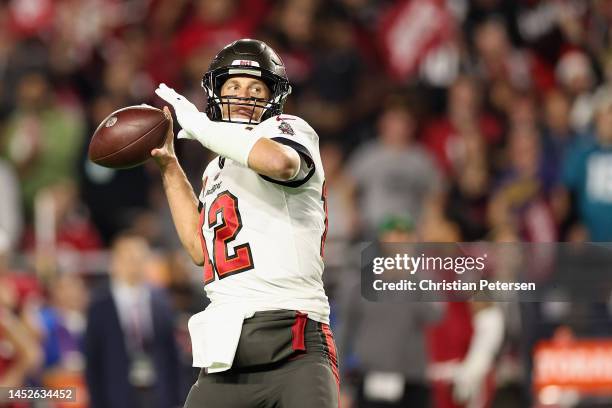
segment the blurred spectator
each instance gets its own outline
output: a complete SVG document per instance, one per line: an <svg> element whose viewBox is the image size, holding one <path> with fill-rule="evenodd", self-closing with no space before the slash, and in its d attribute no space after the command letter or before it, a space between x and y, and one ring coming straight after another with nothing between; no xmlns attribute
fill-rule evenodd
<svg viewBox="0 0 612 408"><path fill-rule="evenodd" d="M18 316L19 308L23 303L23 298L19 290L20 288L10 276L8 265L11 252L8 238L0 233L0 387L21 387L27 385L26 380L29 375L33 374L40 363L41 355L41 349L36 337L32 335L31 331L21 320Z"/></svg>
<svg viewBox="0 0 612 408"><path fill-rule="evenodd" d="M566 53L560 58L556 68L556 72L557 80L566 92L570 95L571 99L570 121L573 128L580 132L587 131L590 124L593 118L593 96L592 94L596 79L594 70L588 57L584 52L575 50Z"/></svg>
<svg viewBox="0 0 612 408"><path fill-rule="evenodd" d="M513 128L534 128L538 126L539 118L539 114L538 105L533 93L526 91L519 91L515 90L510 94L509 104L505 113L507 120L507 127L511 133Z"/></svg>
<svg viewBox="0 0 612 408"><path fill-rule="evenodd" d="M172 300L172 304L179 314L179 317L185 319L184 324L194 314L203 310L208 304L208 300L203 289L199 284L201 281L201 268L193 264L185 253L181 250L174 250L168 254L167 258L169 274L169 280L167 288ZM188 326L184 326L185 331Z"/></svg>
<svg viewBox="0 0 612 408"><path fill-rule="evenodd" d="M277 2L271 10L265 26L262 30L262 36L281 56L292 84L292 94L299 97L306 88L307 80L312 77L313 62L313 45L315 41L316 27L315 20L320 0L288 0Z"/></svg>
<svg viewBox="0 0 612 408"><path fill-rule="evenodd" d="M20 241L23 225L23 216L22 212L20 187L17 176L8 162L0 159L0 195L2 199L0 202L0 235L3 235L8 241L8 245L15 247Z"/></svg>
<svg viewBox="0 0 612 408"><path fill-rule="evenodd" d="M500 185L491 198L489 209L489 220L493 228L505 229L509 227L514 229L521 239L530 242L556 242L558 232L551 206L547 194L551 185L547 185L543 174L541 142L536 129L528 126L518 126L510 131L508 147L508 165L500 181Z"/></svg>
<svg viewBox="0 0 612 408"><path fill-rule="evenodd" d="M528 50L514 48L508 36L508 29L502 20L490 17L476 26L473 40L476 53L474 63L475 72L484 80L485 84L491 85L502 82L509 83L514 89L525 90L533 86L533 60Z"/></svg>
<svg viewBox="0 0 612 408"><path fill-rule="evenodd" d="M347 281L340 296L341 304L337 335L344 378L341 382L344 394L350 393L350 385L352 381L356 382L357 389L354 396L355 406L360 408L425 407L430 406L430 393L426 378L426 351L424 330L427 325L441 318L444 309L442 305L437 303L417 302L411 303L409 307L398 307L400 304L387 301L371 302L361 297L360 282L356 278ZM417 241L415 226L411 218L404 216L390 216L380 226L377 242L383 245L378 249L385 254L390 250L384 243L408 243ZM392 270L384 273L394 274Z"/></svg>
<svg viewBox="0 0 612 408"><path fill-rule="evenodd" d="M43 309L40 314L42 322L42 344L44 352L44 363L42 377L42 383L46 388L69 387L75 387L76 402L65 405L60 401L58 408L68 408L72 406L76 408L86 408L88 404L88 394L85 379L84 341L85 323L85 311L87 304L87 291L81 278L75 274L62 273L50 282L49 289L49 306Z"/></svg>
<svg viewBox="0 0 612 408"><path fill-rule="evenodd" d="M92 59L95 48L107 39L112 29L121 23L124 16L119 15L119 5L105 0L68 0L60 2L50 2L54 5L53 18L53 40L49 43L50 63L55 71L64 75L74 75ZM134 14L129 13L130 17L134 18Z"/></svg>
<svg viewBox="0 0 612 408"><path fill-rule="evenodd" d="M43 345L45 352L45 369L62 369L70 371L84 372L83 340L85 329L85 310L87 306L87 292L80 276L65 273L60 275L50 283L49 292L49 306L41 310L41 318L43 322Z"/></svg>
<svg viewBox="0 0 612 408"><path fill-rule="evenodd" d="M87 210L79 200L76 184L71 180L64 180L45 188L39 192L39 196L47 198L52 206L52 213L49 218L53 220L54 228L55 245L60 250L81 252L102 249L102 243L98 232L90 220ZM42 244L36 242L36 225L32 225L26 230L24 238L24 249L33 250L36 246Z"/></svg>
<svg viewBox="0 0 612 408"><path fill-rule="evenodd" d="M144 280L144 270L149 251L147 242L138 236L125 233L116 238L112 247L110 266L111 286L102 290L94 296L87 314L87 325L85 341L86 373L93 408L149 407L170 408L178 406L185 396L179 394L180 372L177 348L174 336L174 320L172 310L164 294L149 287Z"/></svg>
<svg viewBox="0 0 612 408"><path fill-rule="evenodd" d="M605 58L605 56L610 49L612 42L610 35L610 30L612 19L612 10L608 1L602 0L597 0L587 4L586 10L589 14L589 20L586 20L584 33L588 48L599 54L600 58Z"/></svg>
<svg viewBox="0 0 612 408"><path fill-rule="evenodd" d="M374 28L374 24L378 19L382 11L393 3L393 0L388 0L384 1L378 0L340 0L339 3L341 3L347 10L352 19L360 22L360 25L368 29Z"/></svg>
<svg viewBox="0 0 612 408"><path fill-rule="evenodd" d="M339 145L333 142L324 142L321 146L321 157L325 172L326 201L328 218L328 229L326 237L324 250L325 266L325 272L323 276L329 296L333 299L335 289L342 284L345 272L348 273L352 265L346 261L348 260L351 242L359 235L359 217L355 199L355 185L347 174L343 166L343 155Z"/></svg>
<svg viewBox="0 0 612 408"><path fill-rule="evenodd" d="M496 305L472 302L449 302L443 319L428 331L428 344L432 362L430 372L433 382L433 406L437 408L481 407L489 406L494 392L493 373L495 358L501 346L504 334L504 324L502 310Z"/></svg>
<svg viewBox="0 0 612 408"><path fill-rule="evenodd" d="M365 232L372 233L386 216L406 211L414 219L418 221L424 206L443 190L442 178L438 169L426 150L415 141L416 122L411 112L404 104L391 101L384 109L378 120L378 132L377 139L363 145L352 155L348 169L358 188L360 206Z"/></svg>
<svg viewBox="0 0 612 408"><path fill-rule="evenodd" d="M39 363L41 353L39 345L20 321L5 305L0 304L0 386L15 388L27 385L26 381L29 375L33 374Z"/></svg>
<svg viewBox="0 0 612 408"><path fill-rule="evenodd" d="M191 340L188 330L188 320L195 314L205 309L208 305L209 301L201 284L202 274L202 268L194 266L188 255L181 249L170 252L167 257L169 277L167 288L173 306L177 313L176 325L177 341L182 373L181 395L186 395L199 375L200 369L192 366L192 355Z"/></svg>
<svg viewBox="0 0 612 408"><path fill-rule="evenodd" d="M178 83L181 67L174 48L173 38L173 34L178 28L179 24L185 13L189 2L185 0L174 1L162 0L154 3L150 12L147 25L151 29L145 37L147 42L145 62L146 69L154 84L161 83L165 83L169 86L176 87Z"/></svg>
<svg viewBox="0 0 612 408"><path fill-rule="evenodd" d="M482 111L481 91L474 78L466 77L459 77L449 89L448 96L446 115L433 120L426 129L423 138L424 142L435 156L441 166L447 174L460 173L464 167L471 159L468 155L468 139L475 136L483 139L486 144L485 149L500 142L502 130L500 123L492 116Z"/></svg>
<svg viewBox="0 0 612 408"><path fill-rule="evenodd" d="M10 79L10 76L7 69L10 61L11 55L18 44L14 39L8 25L9 15L7 4L3 3L0 6L0 118L3 118L12 103L12 93L8 83Z"/></svg>
<svg viewBox="0 0 612 408"><path fill-rule="evenodd" d="M82 138L83 126L82 119L73 112L65 109L54 100L53 90L45 72L32 72L22 75L18 83L16 108L7 121L7 128L2 138L3 144L1 152L15 167L20 177L24 200L27 210L32 211L35 194L41 189L59 181L74 178Z"/></svg>
<svg viewBox="0 0 612 408"><path fill-rule="evenodd" d="M518 5L520 12L516 21L521 34L521 38L543 58L548 62L554 62L568 44L577 45L584 41L583 20L588 10L584 2L577 0L564 0L556 2L522 2Z"/></svg>
<svg viewBox="0 0 612 408"><path fill-rule="evenodd" d="M493 397L493 372L495 357L502 343L504 326L501 310L492 304L469 302L447 302L443 316L437 322L427 329L427 349L430 360L427 377L431 380L432 406L438 408L487 407ZM461 242L463 239L458 228L450 221L433 205L428 209L421 226L420 237L423 242Z"/></svg>
<svg viewBox="0 0 612 408"><path fill-rule="evenodd" d="M36 340L40 340L41 334L39 320L39 308L42 302L43 295L43 291L37 277L29 270L25 268L14 268L15 254L11 249L7 236L0 231L0 297L2 297L2 304L18 316L22 323L28 331L28 335Z"/></svg>
<svg viewBox="0 0 612 408"><path fill-rule="evenodd" d="M464 240L471 241L483 239L489 231L489 226L487 216L487 210L490 197L491 182L489 172L489 162L486 152L485 142L478 133L469 133L464 137L465 155L464 165L451 182L451 185L445 199L444 213L449 220L457 225Z"/></svg>
<svg viewBox="0 0 612 408"><path fill-rule="evenodd" d="M29 3L22 1L15 1L9 2L8 10L9 12L11 28L15 34L21 37L28 37L37 34L41 34L49 31L53 23L54 7L54 2L50 0L44 0L34 3Z"/></svg>
<svg viewBox="0 0 612 408"><path fill-rule="evenodd" d="M569 101L565 94L558 89L554 89L545 95L543 110L543 132L544 166L551 175L552 182L556 184L561 181L562 166L567 153L576 136L571 126L569 118Z"/></svg>
<svg viewBox="0 0 612 408"><path fill-rule="evenodd" d="M187 59L192 53L205 46L208 48L217 49L239 38L250 37L263 18L267 7L265 0L194 0L193 5L193 10L184 26L178 33L176 37L176 45L179 57L183 60Z"/></svg>
<svg viewBox="0 0 612 408"><path fill-rule="evenodd" d="M568 153L568 157L563 170L563 181L569 191L580 216L580 220L584 225L588 233L588 240L599 242L610 242L612 238L612 188L610 184L612 179L612 92L604 90L597 95L595 125L593 137L577 140Z"/></svg>
<svg viewBox="0 0 612 408"><path fill-rule="evenodd" d="M3 7L4 3L0 5L0 80L0 118L6 117L15 107L17 103L19 81L25 72L36 70L46 71L48 68L48 53L44 43L34 38L18 40L18 36L11 27L7 10Z"/></svg>
<svg viewBox="0 0 612 408"><path fill-rule="evenodd" d="M375 101L371 94L367 103L362 96L364 91L368 91L368 87L364 86L366 71L365 63L356 45L357 40L354 28L343 9L337 6L330 5L321 8L317 20L315 39L318 45L317 52L313 53L312 72L298 108L298 114L313 124L321 138L334 137L341 137L350 138L354 135L347 131L353 124L357 123L368 109Z"/></svg>
<svg viewBox="0 0 612 408"><path fill-rule="evenodd" d="M36 195L33 221L26 229L23 240L23 249L30 255L34 255L35 271L44 279L55 275L59 269L71 272L84 272L90 266L84 256L102 248L100 236L90 219L87 210L79 200L75 183L70 180L64 180L44 188Z"/></svg>
<svg viewBox="0 0 612 408"><path fill-rule="evenodd" d="M105 65L101 77L101 83L102 87L98 90L99 95L107 93L112 99L115 105L112 110L115 110L121 107L138 104L150 99L155 86L144 70L145 48L146 45L143 38L143 34L137 30L133 30L124 35L121 41L114 42L112 48L107 51L112 54L112 63Z"/></svg>

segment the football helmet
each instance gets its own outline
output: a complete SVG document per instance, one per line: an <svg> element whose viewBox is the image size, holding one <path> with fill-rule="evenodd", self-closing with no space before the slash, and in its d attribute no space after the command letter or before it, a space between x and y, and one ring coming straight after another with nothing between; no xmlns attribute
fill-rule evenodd
<svg viewBox="0 0 612 408"><path fill-rule="evenodd" d="M286 74L284 64L276 52L264 42L252 39L240 39L226 46L215 56L202 80L202 85L207 95L207 104L206 113L211 120L217 121L246 123L244 121L232 120L231 116L224 118L223 113L224 104L229 107L238 105L253 109L253 113L256 107L263 108L262 118L254 118L252 113L249 123L257 123L282 113L284 103L291 90ZM221 98L221 87L229 77L238 75L256 77L265 83L271 92L269 100L251 97L227 97Z"/></svg>

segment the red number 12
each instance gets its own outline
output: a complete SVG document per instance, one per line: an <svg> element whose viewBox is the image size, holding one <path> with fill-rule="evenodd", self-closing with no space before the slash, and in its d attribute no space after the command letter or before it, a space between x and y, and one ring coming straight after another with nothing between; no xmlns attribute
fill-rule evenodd
<svg viewBox="0 0 612 408"><path fill-rule="evenodd" d="M234 247L234 255L228 255L228 244L234 241L242 226L242 222L238 206L238 199L228 191L224 191L217 196L208 210L208 227L214 229L213 252L214 264L211 262L203 235L204 215L207 209L203 208L200 218L200 235L204 256L204 284L214 281L214 271L216 271L219 279L252 269L254 265L250 245L246 243ZM216 222L219 214L220 221Z"/></svg>

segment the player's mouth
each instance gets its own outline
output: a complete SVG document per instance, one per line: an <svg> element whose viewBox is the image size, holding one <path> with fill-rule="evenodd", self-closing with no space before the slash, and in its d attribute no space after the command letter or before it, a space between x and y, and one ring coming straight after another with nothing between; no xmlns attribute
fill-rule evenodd
<svg viewBox="0 0 612 408"><path fill-rule="evenodd" d="M232 110L231 114L233 115L231 116L237 116L249 119L254 115L254 109L252 108L239 108Z"/></svg>

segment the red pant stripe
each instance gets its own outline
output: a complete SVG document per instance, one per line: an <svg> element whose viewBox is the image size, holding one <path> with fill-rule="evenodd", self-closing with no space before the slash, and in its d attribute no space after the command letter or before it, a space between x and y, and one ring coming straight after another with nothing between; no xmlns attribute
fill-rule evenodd
<svg viewBox="0 0 612 408"><path fill-rule="evenodd" d="M321 328L325 341L326 346L327 346L330 363L336 382L338 391L338 397L340 400L340 382L338 364L338 360L337 351L331 330L327 324L321 324Z"/></svg>
<svg viewBox="0 0 612 408"><path fill-rule="evenodd" d="M292 349L295 351L306 351L304 334L307 321L307 314L303 313L297 312L296 316L295 321L291 328L292 334Z"/></svg>

